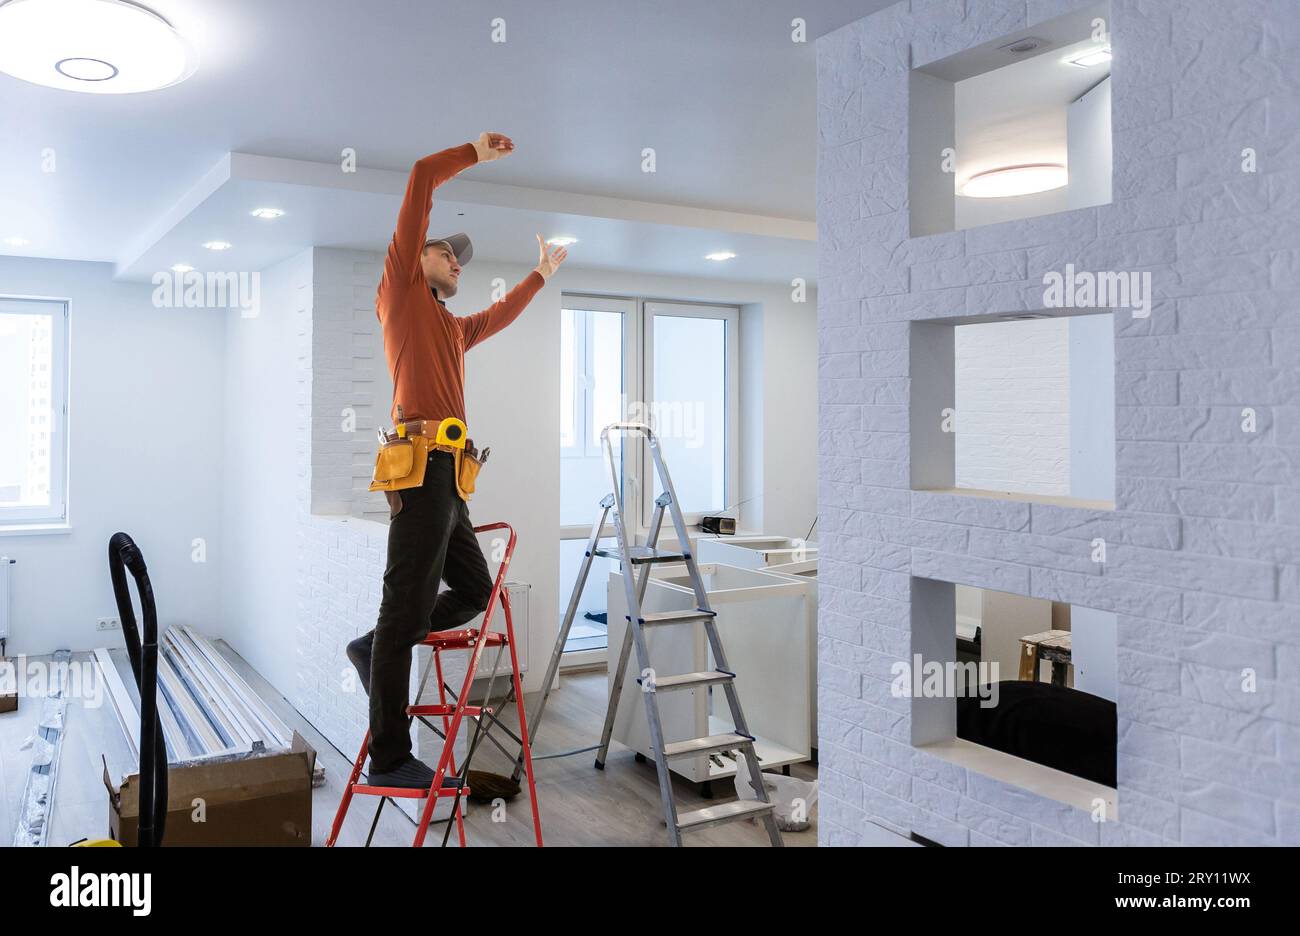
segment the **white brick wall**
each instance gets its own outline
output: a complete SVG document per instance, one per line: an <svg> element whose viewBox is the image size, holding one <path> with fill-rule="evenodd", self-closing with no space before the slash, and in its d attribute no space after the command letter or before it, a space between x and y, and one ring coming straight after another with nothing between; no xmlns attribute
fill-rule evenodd
<svg viewBox="0 0 1300 936"><path fill-rule="evenodd" d="M853 844L869 819L916 832L947 844L1300 844L1300 446L1297 299L1300 289L1300 79L1300 20L1293 0L1239 0L1229 5L1190 0L1112 0L1115 167L1112 205L917 239L907 238L907 70L1086 5L1068 0L909 0L819 39L819 287L837 316L819 324L823 360L850 351L864 354L857 376L823 368L819 381L823 441L819 491L823 572L819 656L826 679L819 688L823 844ZM1040 308L1043 272L1072 261L1081 269L1151 270L1157 302L1148 320L1116 314L1116 511L1104 512L907 491L908 375L874 370L872 355L907 364L908 321ZM888 665L910 653L910 574L1087 605L1119 614L1119 820L1094 825L1087 815L912 749L911 710L889 693ZM1093 534L1108 538L1109 562L1098 570L1080 565ZM879 442L869 459L838 444L847 434ZM1246 147L1257 152L1258 173L1241 172ZM1257 692L1242 692L1242 670L1254 670ZM1256 432L1241 431L1245 408L1255 411Z"/></svg>
<svg viewBox="0 0 1300 936"><path fill-rule="evenodd" d="M381 254L318 248L313 251L309 283L311 302L304 303L299 330L300 418L298 437L303 440L300 456L297 688L296 707L310 718L317 729L349 757L354 755L368 726L368 702L344 653L347 642L375 627L381 597L388 530L382 496L367 491L373 465L376 426L387 424L390 391L375 322L374 293L383 267ZM450 684L458 686L465 674L464 654L451 654L443 667ZM441 745L427 732L420 732L418 754L435 763ZM428 653L419 652L412 676L412 692ZM345 431L344 419L349 410L355 414L355 431Z"/></svg>
<svg viewBox="0 0 1300 936"><path fill-rule="evenodd" d="M955 329L957 429L955 442L956 487L1068 496L1070 492L1070 420L1069 319L1059 319L973 324Z"/></svg>

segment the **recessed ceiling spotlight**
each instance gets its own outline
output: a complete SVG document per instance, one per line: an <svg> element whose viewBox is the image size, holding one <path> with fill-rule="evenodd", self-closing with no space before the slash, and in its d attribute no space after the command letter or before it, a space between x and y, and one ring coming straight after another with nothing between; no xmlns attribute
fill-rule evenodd
<svg viewBox="0 0 1300 936"><path fill-rule="evenodd" d="M567 236L558 236L546 239L546 243L558 247L566 247L578 242L578 238Z"/></svg>
<svg viewBox="0 0 1300 936"><path fill-rule="evenodd" d="M223 241L210 241L203 244L204 248L214 251L222 251L230 249L233 245L231 243Z"/></svg>
<svg viewBox="0 0 1300 936"><path fill-rule="evenodd" d="M266 220L281 218L285 213L282 209L264 207L255 209L250 213L255 217Z"/></svg>
<svg viewBox="0 0 1300 936"><path fill-rule="evenodd" d="M1065 166L1058 164L1029 164L1004 167L979 173L968 179L962 187L961 194L967 197L980 198L997 198L1039 193L1065 187L1068 183L1068 172Z"/></svg>
<svg viewBox="0 0 1300 936"><path fill-rule="evenodd" d="M0 70L22 80L63 90L108 94L131 93L161 89L180 82L194 73L199 62L193 46L160 15L132 0L5 0L0 3Z"/></svg>
<svg viewBox="0 0 1300 936"><path fill-rule="evenodd" d="M3 243L7 246L18 248L29 246L30 242L25 238L14 236L4 238Z"/></svg>
<svg viewBox="0 0 1300 936"><path fill-rule="evenodd" d="M735 258L736 256L735 252L725 251L718 251L705 255L705 259L713 261L723 261Z"/></svg>
<svg viewBox="0 0 1300 936"><path fill-rule="evenodd" d="M1110 45L1088 50L1066 59L1066 63L1077 67L1088 68L1108 63L1113 59Z"/></svg>
<svg viewBox="0 0 1300 936"><path fill-rule="evenodd" d="M174 272L182 274L192 272L195 268L190 265L182 263L173 264L170 269Z"/></svg>
<svg viewBox="0 0 1300 936"><path fill-rule="evenodd" d="M1012 54L1021 55L1034 51L1047 44L1046 40L1036 36L1028 36L1010 42L998 47L999 51L1003 51Z"/></svg>

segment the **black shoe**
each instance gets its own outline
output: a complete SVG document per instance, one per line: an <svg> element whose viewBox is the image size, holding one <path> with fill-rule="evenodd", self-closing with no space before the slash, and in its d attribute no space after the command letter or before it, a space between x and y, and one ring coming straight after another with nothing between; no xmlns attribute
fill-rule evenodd
<svg viewBox="0 0 1300 936"><path fill-rule="evenodd" d="M373 641L373 631L350 642L346 648L346 655L356 669L365 692L369 696L370 686L371 664Z"/></svg>
<svg viewBox="0 0 1300 936"><path fill-rule="evenodd" d="M391 787L415 789L429 789L433 783L435 771L413 756L409 755L393 769L382 772L372 772L368 774L368 783L372 786Z"/></svg>

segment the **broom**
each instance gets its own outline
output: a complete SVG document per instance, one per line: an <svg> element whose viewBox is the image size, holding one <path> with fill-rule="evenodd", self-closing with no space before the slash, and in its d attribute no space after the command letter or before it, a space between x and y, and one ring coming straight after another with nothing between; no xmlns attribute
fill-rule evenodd
<svg viewBox="0 0 1300 936"><path fill-rule="evenodd" d="M468 797L471 802L489 804L498 799L511 800L521 792L520 784L507 776L491 772L470 769L467 779L470 790Z"/></svg>

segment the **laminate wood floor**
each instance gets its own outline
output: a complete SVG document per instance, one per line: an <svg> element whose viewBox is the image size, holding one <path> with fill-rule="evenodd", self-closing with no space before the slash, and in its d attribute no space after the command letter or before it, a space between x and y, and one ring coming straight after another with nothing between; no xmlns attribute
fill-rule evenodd
<svg viewBox="0 0 1300 936"><path fill-rule="evenodd" d="M663 846L667 844L653 763L637 763L634 753L616 744L603 771L594 770L592 753L535 764L544 839L547 846ZM102 780L104 757L114 770L126 769L131 757L108 698L98 707L88 700L74 699L69 708L49 843L60 847L82 838L104 837L108 829L108 803ZM551 697L542 730L533 748L538 753L580 747L597 742L604 714L607 678L603 670L567 675ZM224 642L217 642L222 652L283 720L314 746L325 769L326 783L313 791L313 845L324 845L355 751L340 752ZM17 712L0 715L0 847L11 843L31 751L20 747L39 719L40 699L22 698ZM469 846L531 846L532 830L527 798L521 794L499 816L488 806L472 805L465 823ZM762 826L739 821L690 833L684 839L688 846L767 846ZM386 807L375 832L375 846L410 846L415 824L398 810ZM338 844L345 846L363 845L376 800L356 798ZM695 785L674 779L679 808L690 809L735 798L730 780L715 784L713 801L702 799ZM486 743L476 755L475 767L508 772L509 761ZM783 834L787 846L816 846L816 823L809 831ZM912 842L881 829L880 843L907 846ZM793 767L793 776L815 779L817 769L806 764ZM434 828L425 847L441 843L441 827ZM501 718L514 727L513 708ZM78 663L90 660L90 654L75 654Z"/></svg>

